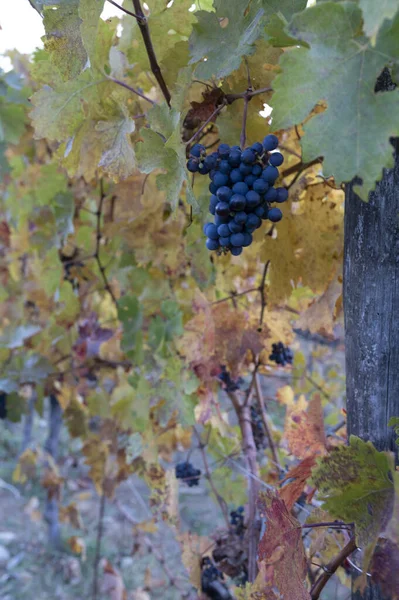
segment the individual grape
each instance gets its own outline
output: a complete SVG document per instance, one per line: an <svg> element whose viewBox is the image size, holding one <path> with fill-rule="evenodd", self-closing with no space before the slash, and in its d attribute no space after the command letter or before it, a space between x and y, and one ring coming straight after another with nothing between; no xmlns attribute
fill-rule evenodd
<svg viewBox="0 0 399 600"><path fill-rule="evenodd" d="M206 246L208 250L213 251L218 249L219 247L219 241L214 239L208 238L207 238L206 242Z"/></svg>
<svg viewBox="0 0 399 600"><path fill-rule="evenodd" d="M245 196L244 196L240 194L234 194L230 200L229 204L230 210L234 211L235 212L243 211L246 205L246 201Z"/></svg>
<svg viewBox="0 0 399 600"><path fill-rule="evenodd" d="M267 183L274 184L279 175L278 169L275 167L271 166L267 166L263 171L262 173L262 177Z"/></svg>
<svg viewBox="0 0 399 600"><path fill-rule="evenodd" d="M283 164L284 160L284 159L283 155L279 152L272 153L269 159L269 164L275 167L278 167Z"/></svg>
<svg viewBox="0 0 399 600"><path fill-rule="evenodd" d="M255 164L256 159L256 155L254 151L249 148L248 148L243 151L243 152L241 156L241 161L246 164L251 165Z"/></svg>
<svg viewBox="0 0 399 600"><path fill-rule="evenodd" d="M206 151L205 147L201 144L196 144L191 148L190 152L190 156L193 156L197 158L200 158L202 154L204 154Z"/></svg>
<svg viewBox="0 0 399 600"><path fill-rule="evenodd" d="M219 166L219 171L224 174L228 174L231 172L232 168L228 161L226 160L221 160Z"/></svg>
<svg viewBox="0 0 399 600"><path fill-rule="evenodd" d="M245 240L244 234L242 233L238 233L236 234L232 234L230 237L230 241L232 245L233 246L238 247L242 247Z"/></svg>
<svg viewBox="0 0 399 600"><path fill-rule="evenodd" d="M273 207L268 211L267 218L271 221L275 223L280 221L282 218L282 213L280 209L276 207Z"/></svg>
<svg viewBox="0 0 399 600"><path fill-rule="evenodd" d="M227 144L220 144L218 148L218 153L220 157L224 158L228 158L230 153L230 146Z"/></svg>
<svg viewBox="0 0 399 600"><path fill-rule="evenodd" d="M234 256L238 256L242 253L243 249L242 247L234 247L234 245L231 249L231 254Z"/></svg>
<svg viewBox="0 0 399 600"><path fill-rule="evenodd" d="M263 147L265 151L271 151L276 149L278 145L278 138L274 135L273 134L269 134L264 138L263 143Z"/></svg>
<svg viewBox="0 0 399 600"><path fill-rule="evenodd" d="M252 167L252 174L258 177L261 175L262 171L262 166L258 163Z"/></svg>
<svg viewBox="0 0 399 600"><path fill-rule="evenodd" d="M247 229L248 227L255 228L255 229L259 227L261 223L261 221L257 215L253 213L251 214L249 214L247 220L246 225Z"/></svg>
<svg viewBox="0 0 399 600"><path fill-rule="evenodd" d="M215 212L215 205L209 204L209 208L208 206L209 212L213 215L217 214Z"/></svg>
<svg viewBox="0 0 399 600"><path fill-rule="evenodd" d="M217 188L228 185L229 178L228 175L221 173L218 170L213 177L213 182Z"/></svg>
<svg viewBox="0 0 399 600"><path fill-rule="evenodd" d="M216 214L220 216L228 216L230 211L229 204L226 202L220 202L216 205L215 210Z"/></svg>
<svg viewBox="0 0 399 600"><path fill-rule="evenodd" d="M249 188L247 184L243 182L239 182L235 184L234 185L232 189L233 189L234 194L239 194L245 196L246 194L249 190Z"/></svg>
<svg viewBox="0 0 399 600"><path fill-rule="evenodd" d="M277 197L277 192L276 188L271 187L267 192L264 197L265 201L270 202L275 202Z"/></svg>
<svg viewBox="0 0 399 600"><path fill-rule="evenodd" d="M204 162L198 166L198 171L201 175L205 175L209 173L211 170L211 168Z"/></svg>
<svg viewBox="0 0 399 600"><path fill-rule="evenodd" d="M243 225L246 223L247 219L247 214L243 211L239 211L241 212L237 212L234 218L234 220L237 224L242 225Z"/></svg>
<svg viewBox="0 0 399 600"><path fill-rule="evenodd" d="M246 195L246 204L247 208L252 209L256 208L259 204L261 199L260 200L260 195L255 191L254 190L250 190Z"/></svg>
<svg viewBox="0 0 399 600"><path fill-rule="evenodd" d="M285 202L288 198L288 190L285 188L281 187L276 189L277 195L276 202L281 203Z"/></svg>
<svg viewBox="0 0 399 600"><path fill-rule="evenodd" d="M259 178L254 181L253 186L253 190L260 194L264 194L268 189L268 183L263 179Z"/></svg>
<svg viewBox="0 0 399 600"><path fill-rule="evenodd" d="M219 236L217 228L215 224L213 223L206 223L204 227L204 232L207 237L211 239L217 240Z"/></svg>
<svg viewBox="0 0 399 600"><path fill-rule="evenodd" d="M198 172L199 168L199 162L194 159L192 159L190 158L187 163L187 168L191 173L195 173Z"/></svg>
<svg viewBox="0 0 399 600"><path fill-rule="evenodd" d="M243 227L243 226L237 223L233 220L229 222L228 226L230 230L231 233L239 233L242 231Z"/></svg>
<svg viewBox="0 0 399 600"><path fill-rule="evenodd" d="M212 181L209 186L209 190L211 193L212 194L216 194L218 188Z"/></svg>
<svg viewBox="0 0 399 600"><path fill-rule="evenodd" d="M229 155L229 164L233 167L237 167L240 165L241 159L241 151L236 149L231 148Z"/></svg>
<svg viewBox="0 0 399 600"><path fill-rule="evenodd" d="M210 204L214 205L215 206L217 205L220 200L219 200L218 196L214 195L211 195L210 200Z"/></svg>
<svg viewBox="0 0 399 600"><path fill-rule="evenodd" d="M240 172L245 176L248 175L252 173L252 166L241 162L240 166L239 167Z"/></svg>
<svg viewBox="0 0 399 600"><path fill-rule="evenodd" d="M218 238L219 237L229 237L231 233L228 224L221 224L217 229Z"/></svg>
<svg viewBox="0 0 399 600"><path fill-rule="evenodd" d="M210 170L210 171L216 168L217 164L217 157L213 155L210 155L205 158L204 162Z"/></svg>
<svg viewBox="0 0 399 600"><path fill-rule="evenodd" d="M227 236L225 237L220 237L219 240L219 244L224 247L226 247L230 245L230 237L232 236Z"/></svg>
<svg viewBox="0 0 399 600"><path fill-rule="evenodd" d="M266 212L264 206L261 205L256 208L255 211L254 211L257 216L261 219L265 216Z"/></svg>
<svg viewBox="0 0 399 600"><path fill-rule="evenodd" d="M242 245L243 247L247 247L251 245L253 239L251 234L248 232L244 232L244 242Z"/></svg>
<svg viewBox="0 0 399 600"><path fill-rule="evenodd" d="M251 147L252 150L257 154L263 154L263 145L259 142L255 142Z"/></svg>
<svg viewBox="0 0 399 600"><path fill-rule="evenodd" d="M230 179L235 185L235 183L243 181L244 176L238 168L234 169L230 172Z"/></svg>
<svg viewBox="0 0 399 600"><path fill-rule="evenodd" d="M233 194L231 188L226 186L219 187L216 193L217 198L221 201L228 202L232 196Z"/></svg>
<svg viewBox="0 0 399 600"><path fill-rule="evenodd" d="M256 180L257 179L255 175L251 174L249 175L247 175L244 179L244 183L250 188L251 188Z"/></svg>
<svg viewBox="0 0 399 600"><path fill-rule="evenodd" d="M217 227L222 224L224 223L228 223L229 219L229 216L226 216L216 215L214 220L215 224Z"/></svg>

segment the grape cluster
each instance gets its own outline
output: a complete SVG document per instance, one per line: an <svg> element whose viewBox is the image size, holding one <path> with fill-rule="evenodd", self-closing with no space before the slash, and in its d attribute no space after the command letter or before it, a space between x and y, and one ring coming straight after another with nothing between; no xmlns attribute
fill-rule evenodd
<svg viewBox="0 0 399 600"><path fill-rule="evenodd" d="M287 364L292 364L293 358L293 354L292 350L288 347L284 346L283 342L279 342L272 345L272 352L269 357L269 359L275 362L279 365L284 366Z"/></svg>
<svg viewBox="0 0 399 600"><path fill-rule="evenodd" d="M235 379L237 380L232 379L230 372L227 369L225 365L222 365L220 375L219 373L218 378L223 384L224 389L228 392L233 392L238 390L243 382L242 378Z"/></svg>
<svg viewBox="0 0 399 600"><path fill-rule="evenodd" d="M206 247L210 250L230 251L234 256L240 255L245 247L251 245L253 232L261 226L263 219L275 223L281 220L283 212L277 207L271 207L271 203L281 203L287 200L288 192L286 188L275 188L274 184L279 175L278 167L285 161L281 152L272 152L277 148L278 138L274 135L269 135L264 138L263 143L257 142L241 151L240 146L231 146L221 143L216 152L206 155L205 147L200 144L194 145L190 152L187 167L190 172L210 175L211 182L208 189L211 193L209 211L214 217L214 222L207 223L204 227L204 232L207 238Z"/></svg>
<svg viewBox="0 0 399 600"><path fill-rule="evenodd" d="M232 600L232 597L224 582L224 575L213 563L209 557L203 557L201 565L202 569L201 574L201 587L203 592L212 600Z"/></svg>
<svg viewBox="0 0 399 600"><path fill-rule="evenodd" d="M233 527L236 534L237 535L241 536L243 533L245 527L244 526L244 508L243 506L239 506L236 510L230 512L230 523Z"/></svg>
<svg viewBox="0 0 399 600"><path fill-rule="evenodd" d="M201 475L201 470L194 467L191 463L186 461L187 462L182 462L177 464L175 469L177 479L181 479L185 481L189 487L197 486L199 484L199 480Z"/></svg>
<svg viewBox="0 0 399 600"><path fill-rule="evenodd" d="M251 423L253 435L256 447L259 450L265 448L265 433L262 419L260 414L258 410L255 406L251 406Z"/></svg>

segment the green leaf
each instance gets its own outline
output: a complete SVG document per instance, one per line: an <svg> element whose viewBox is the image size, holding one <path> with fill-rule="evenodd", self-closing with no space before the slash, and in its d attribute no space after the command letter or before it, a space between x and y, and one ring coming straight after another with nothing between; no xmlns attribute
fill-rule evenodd
<svg viewBox="0 0 399 600"><path fill-rule="evenodd" d="M79 16L81 20L80 29L83 44L89 58L91 66L94 67L97 59L96 49L99 24L99 19L104 7L104 0L80 0L79 9ZM101 69L104 65L100 65Z"/></svg>
<svg viewBox="0 0 399 600"><path fill-rule="evenodd" d="M118 119L114 119L106 121L99 121L95 128L98 135L98 142L103 151L98 166L102 168L103 172L116 179L125 179L131 175L135 167L135 155L129 135L135 131L135 121L127 116Z"/></svg>
<svg viewBox="0 0 399 600"><path fill-rule="evenodd" d="M351 436L349 446L339 446L333 449L329 455L319 459L318 465L313 471L311 484L317 488L324 502L323 508L336 518L348 522L354 522L356 529L356 538L360 547L375 543L380 533L384 530L392 515L394 496L394 487L392 477L394 469L392 457L386 453L377 451L371 442L365 442L356 436Z"/></svg>
<svg viewBox="0 0 399 600"><path fill-rule="evenodd" d="M41 331L41 327L36 325L21 325L14 327L10 327L5 330L3 334L0 338L0 347L6 348L13 349L23 346L25 340L35 335L40 331Z"/></svg>
<svg viewBox="0 0 399 600"><path fill-rule="evenodd" d="M371 38L375 39L376 36L385 19L392 19L398 11L398 4L397 0L378 0L378 2L371 0L359 0L359 4L363 12L364 28L365 33Z"/></svg>
<svg viewBox="0 0 399 600"><path fill-rule="evenodd" d="M375 94L374 87L378 76L388 61L399 62L399 16L391 26L387 24L381 29L374 49L361 35L362 17L360 9L353 3L339 3L327 2L312 7L294 17L288 30L310 47L290 50L284 54L281 60L282 73L275 78L273 85L275 92L272 100L273 110L273 125L276 129L288 127L304 120L319 101L327 101L327 109L311 118L304 127L305 134L302 140L304 162L319 156L324 156L324 176L334 175L337 182L348 182L358 175L363 181L363 186L355 189L364 200L382 174L382 168L393 166L392 151L388 138L399 135L399 91ZM346 100L342 102L342 90L345 90ZM370 152L371 147L375 148L376 152Z"/></svg>
<svg viewBox="0 0 399 600"><path fill-rule="evenodd" d="M23 106L5 103L0 100L0 142L8 142L16 145L25 130L25 110Z"/></svg>
<svg viewBox="0 0 399 600"><path fill-rule="evenodd" d="M52 206L55 217L57 228L57 234L61 242L68 234L72 234L74 231L73 219L75 210L74 198L71 192L62 191L57 193L52 200Z"/></svg>
<svg viewBox="0 0 399 600"><path fill-rule="evenodd" d="M118 317L123 325L123 331L122 348L127 354L129 358L134 358L137 362L141 362L143 351L143 338L142 334L143 316L139 301L136 297L129 297L125 296L118 301Z"/></svg>
<svg viewBox="0 0 399 600"><path fill-rule="evenodd" d="M252 54L254 50L254 43L262 34L264 10L258 1L251 2L249 10L247 11L247 3L240 0L230 0L226 3L222 0L214 0L215 12L210 13L205 11L196 12L197 22L193 27L193 32L190 38L191 58L191 63L199 63L195 70L196 77L206 79L213 77L220 78L228 75L239 67L243 56Z"/></svg>

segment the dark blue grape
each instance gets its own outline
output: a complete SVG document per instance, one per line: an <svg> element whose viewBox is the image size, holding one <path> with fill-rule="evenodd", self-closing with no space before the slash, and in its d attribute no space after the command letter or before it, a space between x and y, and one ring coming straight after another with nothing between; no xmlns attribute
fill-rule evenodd
<svg viewBox="0 0 399 600"><path fill-rule="evenodd" d="M258 163L254 165L252 169L252 174L258 177L261 175L262 171L262 166Z"/></svg>
<svg viewBox="0 0 399 600"><path fill-rule="evenodd" d="M241 161L246 164L248 165L252 165L255 163L256 159L256 155L254 151L249 148L248 148L243 151L243 152L241 156Z"/></svg>
<svg viewBox="0 0 399 600"><path fill-rule="evenodd" d="M264 138L263 143L263 147L265 151L271 151L276 149L278 145L278 138L274 135L273 134L269 134Z"/></svg>
<svg viewBox="0 0 399 600"><path fill-rule="evenodd" d="M218 238L219 237L229 237L231 233L228 224L221 224L217 229Z"/></svg>
<svg viewBox="0 0 399 600"><path fill-rule="evenodd" d="M213 215L217 214L215 212L215 205L211 204L209 204L209 212Z"/></svg>
<svg viewBox="0 0 399 600"><path fill-rule="evenodd" d="M216 225L213 223L207 223L204 227L204 232L205 234L208 238L217 240L219 236Z"/></svg>
<svg viewBox="0 0 399 600"><path fill-rule="evenodd" d="M262 206L258 206L255 210L254 213L261 219L267 214L267 210L266 212L264 206L260 205Z"/></svg>
<svg viewBox="0 0 399 600"><path fill-rule="evenodd" d="M238 256L242 253L243 249L242 247L232 247L231 250L231 254L234 256Z"/></svg>
<svg viewBox="0 0 399 600"><path fill-rule="evenodd" d="M224 216L216 215L214 220L215 224L217 227L222 224L224 223L228 223L229 221L229 216Z"/></svg>
<svg viewBox="0 0 399 600"><path fill-rule="evenodd" d="M253 209L257 207L259 204L261 200L260 196L256 191L252 190L250 190L246 195L247 206L249 209Z"/></svg>
<svg viewBox="0 0 399 600"><path fill-rule="evenodd" d="M230 245L230 236L226 236L228 237L220 237L219 240L219 244L224 247L226 247Z"/></svg>
<svg viewBox="0 0 399 600"><path fill-rule="evenodd" d="M248 232L244 232L244 242L242 245L243 247L247 247L251 245L253 239L251 234Z"/></svg>
<svg viewBox="0 0 399 600"><path fill-rule="evenodd" d="M268 212L267 216L269 220L275 223L280 221L282 218L282 213L280 209L276 207L272 207Z"/></svg>
<svg viewBox="0 0 399 600"><path fill-rule="evenodd" d="M229 204L226 202L218 202L218 203L215 208L215 211L217 215L222 216L228 216L230 211Z"/></svg>
<svg viewBox="0 0 399 600"><path fill-rule="evenodd" d="M229 162L232 167L237 167L240 165L241 159L241 150L233 149L230 150L229 158Z"/></svg>
<svg viewBox="0 0 399 600"><path fill-rule="evenodd" d="M228 226L230 230L231 233L240 233L242 230L243 226L237 223L233 220L229 222Z"/></svg>
<svg viewBox="0 0 399 600"><path fill-rule="evenodd" d="M242 247L245 240L244 234L242 233L231 234L230 239L231 245L237 247Z"/></svg>
<svg viewBox="0 0 399 600"><path fill-rule="evenodd" d="M217 188L228 185L229 178L228 175L221 173L218 170L213 177L213 182Z"/></svg>
<svg viewBox="0 0 399 600"><path fill-rule="evenodd" d="M207 238L206 242L206 246L208 250L213 251L218 249L219 247L219 241L214 239L208 238Z"/></svg>
<svg viewBox="0 0 399 600"><path fill-rule="evenodd" d="M277 197L277 189L272 187L267 191L267 192L264 197L264 200L268 202L275 202Z"/></svg>
<svg viewBox="0 0 399 600"><path fill-rule="evenodd" d="M211 204L215 206L217 205L220 200L219 200L218 196L217 196L213 194L212 196L211 194L210 200L210 204Z"/></svg>
<svg viewBox="0 0 399 600"><path fill-rule="evenodd" d="M220 201L223 201L228 202L233 194L231 188L226 186L223 186L217 189L216 195Z"/></svg>
<svg viewBox="0 0 399 600"><path fill-rule="evenodd" d="M240 211L235 215L234 220L237 224L242 225L243 225L246 223L247 219L247 215L244 211Z"/></svg>
<svg viewBox="0 0 399 600"><path fill-rule="evenodd" d="M217 156L215 156L211 154L205 158L204 162L209 168L211 170L215 169L217 165Z"/></svg>
<svg viewBox="0 0 399 600"><path fill-rule="evenodd" d="M220 144L218 148L218 153L220 157L224 158L228 158L229 156L230 150L230 146L227 144Z"/></svg>
<svg viewBox="0 0 399 600"><path fill-rule="evenodd" d="M219 170L221 173L228 174L231 172L232 168L228 161L226 160L221 160L219 166Z"/></svg>
<svg viewBox="0 0 399 600"><path fill-rule="evenodd" d="M216 194L216 192L218 188L212 181L209 186L209 190L211 193L212 194Z"/></svg>
<svg viewBox="0 0 399 600"><path fill-rule="evenodd" d="M258 228L260 226L261 222L260 218L255 214L253 213L254 214L249 214L247 219L246 226L247 228L250 227Z"/></svg>
<svg viewBox="0 0 399 600"><path fill-rule="evenodd" d="M252 150L257 154L263 154L263 145L259 142L255 142L251 147Z"/></svg>
<svg viewBox="0 0 399 600"><path fill-rule="evenodd" d="M253 186L253 190L260 194L264 194L268 189L268 183L263 179L258 178L254 181Z"/></svg>
<svg viewBox="0 0 399 600"><path fill-rule="evenodd" d="M252 172L252 166L244 163L242 162L240 165L239 169L241 173L245 176L251 174Z"/></svg>
<svg viewBox="0 0 399 600"><path fill-rule="evenodd" d="M195 173L198 172L199 168L199 163L194 159L189 159L187 163L187 168L191 173Z"/></svg>
<svg viewBox="0 0 399 600"><path fill-rule="evenodd" d="M246 194L249 190L249 188L247 184L243 182L238 182L232 187L233 191L235 194L239 194L245 196Z"/></svg>
<svg viewBox="0 0 399 600"><path fill-rule="evenodd" d="M201 175L205 175L209 173L211 169L211 168L207 166L205 162L203 162L203 163L199 165L198 171Z"/></svg>
<svg viewBox="0 0 399 600"><path fill-rule="evenodd" d="M230 174L230 179L233 184L243 181L244 177L244 176L239 169L233 169Z"/></svg>
<svg viewBox="0 0 399 600"><path fill-rule="evenodd" d="M257 179L255 175L251 174L245 177L244 182L249 186L247 187L251 188L256 180Z"/></svg>
<svg viewBox="0 0 399 600"><path fill-rule="evenodd" d="M278 167L283 164L284 160L284 159L283 155L279 152L274 152L269 158L269 164L275 167Z"/></svg>
<svg viewBox="0 0 399 600"><path fill-rule="evenodd" d="M241 147L238 145L233 145L235 146L231 146L231 150L240 150L241 153Z"/></svg>
<svg viewBox="0 0 399 600"><path fill-rule="evenodd" d="M236 212L243 211L246 205L246 201L245 196L244 196L240 194L234 194L230 200L229 204L230 210Z"/></svg>
<svg viewBox="0 0 399 600"><path fill-rule="evenodd" d="M262 178L267 182L271 184L275 182L279 175L278 169L272 166L268 166L263 170L262 174Z"/></svg>
<svg viewBox="0 0 399 600"><path fill-rule="evenodd" d="M205 147L201 144L196 144L191 148L190 153L190 155L196 157L196 158L200 158L202 154L204 154L206 151Z"/></svg>
<svg viewBox="0 0 399 600"><path fill-rule="evenodd" d="M281 187L276 189L277 194L276 201L276 202L281 203L285 202L288 198L288 190L285 188Z"/></svg>

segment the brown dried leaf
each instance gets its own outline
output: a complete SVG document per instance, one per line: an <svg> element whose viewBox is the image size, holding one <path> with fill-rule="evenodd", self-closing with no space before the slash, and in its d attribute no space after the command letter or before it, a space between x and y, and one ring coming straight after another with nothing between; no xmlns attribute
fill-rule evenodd
<svg viewBox="0 0 399 600"><path fill-rule="evenodd" d="M191 101L191 109L188 111L184 121L184 128L190 130L196 129L201 123L206 121L212 114L220 103L223 96L223 91L219 88L211 88L202 93L203 101L201 102Z"/></svg>
<svg viewBox="0 0 399 600"><path fill-rule="evenodd" d="M278 491L281 498L285 503L288 509L291 510L295 503L302 493L306 484L307 479L311 476L312 469L316 462L315 455L310 455L303 460L289 471L286 476L281 482L281 484L290 479L293 479L293 481L284 486Z"/></svg>
<svg viewBox="0 0 399 600"><path fill-rule="evenodd" d="M298 410L297 405L292 408L287 408L285 423L285 434L290 452L299 459L303 459L310 456L326 454L326 438L324 428L323 412L320 395L315 393L310 401L306 413L302 408Z"/></svg>

